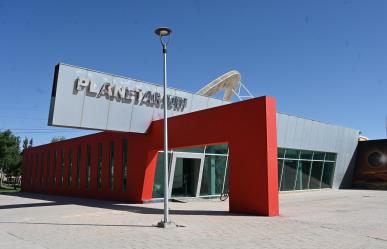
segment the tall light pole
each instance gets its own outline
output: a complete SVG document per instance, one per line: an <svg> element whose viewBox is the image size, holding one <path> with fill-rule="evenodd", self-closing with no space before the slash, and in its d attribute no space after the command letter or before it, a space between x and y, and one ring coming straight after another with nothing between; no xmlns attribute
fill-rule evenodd
<svg viewBox="0 0 387 249"><path fill-rule="evenodd" d="M167 47L170 39L170 35L173 31L169 28L165 27L160 27L155 30L156 35L159 36L160 41L162 45L162 49L164 58L164 73L163 88L164 96L163 100L164 104L164 147L164 190L164 217L163 221L159 222L158 226L163 228L168 227L171 223L169 216L169 201L168 172L169 174L168 165L168 126L167 117L168 119L167 112L168 107L167 88Z"/></svg>

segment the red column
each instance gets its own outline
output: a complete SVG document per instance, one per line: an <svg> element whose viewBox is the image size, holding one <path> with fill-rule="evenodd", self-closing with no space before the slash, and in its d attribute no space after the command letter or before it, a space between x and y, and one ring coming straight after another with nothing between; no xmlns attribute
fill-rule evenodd
<svg viewBox="0 0 387 249"><path fill-rule="evenodd" d="M106 149L103 140L100 135L95 137L91 138L88 141L89 146L90 144L91 150L91 155L90 176L90 185L89 190L86 190L85 193L88 196L96 197L99 196L103 196L103 188L105 183L103 178L104 174L102 170L101 187L102 188L98 189L98 172L99 150L99 144L101 144L102 152L101 159L102 157L102 168L103 170L104 164L104 154ZM86 172L88 171L86 169L87 165L87 160L85 160L85 171ZM86 173L85 172L85 181L86 181ZM86 187L86 182L85 184Z"/></svg>
<svg viewBox="0 0 387 249"><path fill-rule="evenodd" d="M262 97L254 99L235 103L169 118L169 144L170 148L199 146L211 144L229 143L229 184L230 198L229 203L231 212L245 213L270 216L278 215L278 191L277 158L276 118L275 99L270 97ZM150 199L152 190L155 170L155 151L162 149L162 140L163 129L162 120L154 121L146 138L135 140L137 148L140 148L139 154L135 154L137 159L132 157L136 164L135 178L131 184L136 190L142 186L141 201ZM149 153L140 153L145 150ZM141 178L141 184L137 180ZM147 164L143 166L144 160Z"/></svg>
<svg viewBox="0 0 387 249"><path fill-rule="evenodd" d="M235 127L239 127L242 131L234 131L240 134L232 137L229 144L229 189L230 199L229 203L231 212L237 212L273 216L278 215L278 184L276 122L275 103L273 99L267 99L261 105L253 106L246 106L244 111L251 114L256 113L261 115L253 115L242 125L236 123L244 121L234 120Z"/></svg>
<svg viewBox="0 0 387 249"><path fill-rule="evenodd" d="M87 142L80 143L81 151L80 170L80 186L78 190L79 196L84 196L84 194L86 191L86 174L87 150L87 143L88 141L86 140Z"/></svg>
<svg viewBox="0 0 387 249"><path fill-rule="evenodd" d="M113 197L118 198L121 196L122 190L122 140L121 136L117 136L117 134L116 133L113 137L114 145L115 149L114 154L114 186Z"/></svg>

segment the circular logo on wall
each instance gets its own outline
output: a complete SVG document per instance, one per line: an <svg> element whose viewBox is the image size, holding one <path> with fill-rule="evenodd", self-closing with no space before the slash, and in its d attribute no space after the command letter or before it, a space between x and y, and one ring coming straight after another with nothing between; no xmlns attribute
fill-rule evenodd
<svg viewBox="0 0 387 249"><path fill-rule="evenodd" d="M381 153L376 151L369 154L368 158L368 162L370 166L375 167L379 167L383 165L385 163L386 159L384 155Z"/></svg>

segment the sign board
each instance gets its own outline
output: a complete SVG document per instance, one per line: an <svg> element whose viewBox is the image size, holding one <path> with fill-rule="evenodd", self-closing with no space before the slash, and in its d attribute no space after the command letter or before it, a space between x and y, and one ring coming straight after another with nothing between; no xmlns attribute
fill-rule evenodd
<svg viewBox="0 0 387 249"><path fill-rule="evenodd" d="M118 131L141 133L145 133L153 120L163 119L163 87L158 85L141 81L64 64L58 64L55 69L49 116L48 125L86 129ZM229 103L228 102L175 89L167 88L168 108L168 117L174 116L205 109Z"/></svg>

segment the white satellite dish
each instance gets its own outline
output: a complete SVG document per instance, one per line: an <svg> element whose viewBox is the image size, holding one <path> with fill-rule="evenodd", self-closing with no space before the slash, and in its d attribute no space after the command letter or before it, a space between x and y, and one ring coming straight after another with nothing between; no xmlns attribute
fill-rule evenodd
<svg viewBox="0 0 387 249"><path fill-rule="evenodd" d="M220 76L205 86L196 93L198 94L209 97L214 95L220 91L224 90L223 100L231 102L234 94L239 100L241 100L254 97L250 92L241 82L241 76L239 72L235 70L232 70ZM240 93L242 88L249 94L246 96L241 96Z"/></svg>

